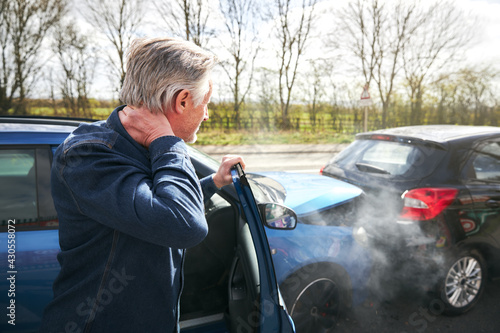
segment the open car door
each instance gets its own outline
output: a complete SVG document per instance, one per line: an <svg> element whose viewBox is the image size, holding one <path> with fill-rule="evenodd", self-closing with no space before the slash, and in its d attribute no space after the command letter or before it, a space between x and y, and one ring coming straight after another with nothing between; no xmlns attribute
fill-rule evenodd
<svg viewBox="0 0 500 333"><path fill-rule="evenodd" d="M292 210L277 203L261 202L257 203L242 168L238 165L231 172L234 185L226 186L205 201L205 215L209 230L205 239L199 244L186 250L184 266L184 286L180 303L180 327L182 333L291 333L295 331L293 322L287 313L278 288L270 248L264 228L264 222L269 228L294 229L298 218ZM191 157L200 178L212 174L220 166L194 150Z"/></svg>
<svg viewBox="0 0 500 333"><path fill-rule="evenodd" d="M262 216L244 172L239 164L232 168L233 183L241 203L241 215L245 220L240 222L240 227L238 233L238 245L229 278L229 314L231 325L231 332L263 332L267 333L274 332L295 332L294 325L286 310L280 294L269 245L262 220Z"/></svg>

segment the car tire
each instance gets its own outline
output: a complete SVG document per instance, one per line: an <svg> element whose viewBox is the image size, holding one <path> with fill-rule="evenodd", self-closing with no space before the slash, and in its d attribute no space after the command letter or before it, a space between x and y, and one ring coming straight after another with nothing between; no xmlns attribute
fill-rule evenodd
<svg viewBox="0 0 500 333"><path fill-rule="evenodd" d="M462 252L448 261L447 269L445 271L445 275L440 283L439 290L441 298L444 303L444 309L443 314L451 316L459 315L464 313L471 309L478 301L483 293L487 279L487 268L485 260L477 250L471 250Z"/></svg>
<svg viewBox="0 0 500 333"><path fill-rule="evenodd" d="M344 269L317 264L314 264L303 268L291 275L280 287L288 312L294 321L297 333L302 333L329 332L333 331L342 312L350 303L349 279Z"/></svg>

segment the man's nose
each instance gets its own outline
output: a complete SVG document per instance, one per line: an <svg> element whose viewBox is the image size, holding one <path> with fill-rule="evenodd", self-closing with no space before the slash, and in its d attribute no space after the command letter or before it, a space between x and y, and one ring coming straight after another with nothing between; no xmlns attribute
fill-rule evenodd
<svg viewBox="0 0 500 333"><path fill-rule="evenodd" d="M210 118L209 117L208 107L206 107L204 115L204 119L202 120L206 121Z"/></svg>

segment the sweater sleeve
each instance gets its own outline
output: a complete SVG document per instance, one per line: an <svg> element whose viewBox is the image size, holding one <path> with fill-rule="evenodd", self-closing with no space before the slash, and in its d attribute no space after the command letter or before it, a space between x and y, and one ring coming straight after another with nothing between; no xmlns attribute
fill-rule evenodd
<svg viewBox="0 0 500 333"><path fill-rule="evenodd" d="M203 193L204 199L204 203L206 203L219 189L215 184L213 180L213 174L203 178L200 180L201 186Z"/></svg>
<svg viewBox="0 0 500 333"><path fill-rule="evenodd" d="M147 168L142 164L115 151L110 146L94 143L77 145L67 150L62 158L63 166L59 172L60 179L68 188L73 200L81 213L100 223L148 242L174 248L186 248L196 245L206 236L208 229L204 214L203 197L201 187L183 141L175 137L162 137L155 140L149 147L151 167ZM77 160L79 164L72 166L70 162Z"/></svg>

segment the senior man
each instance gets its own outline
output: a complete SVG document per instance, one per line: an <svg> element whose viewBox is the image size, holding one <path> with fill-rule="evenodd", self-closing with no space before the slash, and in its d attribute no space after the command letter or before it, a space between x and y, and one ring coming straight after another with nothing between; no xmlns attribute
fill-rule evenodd
<svg viewBox="0 0 500 333"><path fill-rule="evenodd" d="M201 122L208 119L208 105L212 92L211 72L217 61L213 54L189 42L171 38L137 39L132 45L128 55L126 76L120 96L124 104L114 110L106 121L80 125L56 151L52 169L52 192L60 223L59 232L61 251L58 257L61 267L60 273L54 283L54 298L45 310L40 332L178 332L179 303L182 286L182 267L185 250L204 240L208 229L204 214L204 202L220 188L231 183L230 168L237 163L245 164L240 156L225 156L218 171L212 176L199 180L187 152L186 142L194 142Z"/></svg>

